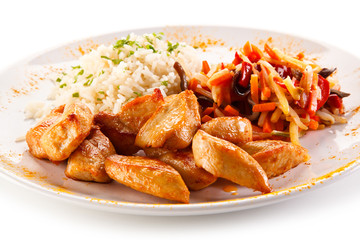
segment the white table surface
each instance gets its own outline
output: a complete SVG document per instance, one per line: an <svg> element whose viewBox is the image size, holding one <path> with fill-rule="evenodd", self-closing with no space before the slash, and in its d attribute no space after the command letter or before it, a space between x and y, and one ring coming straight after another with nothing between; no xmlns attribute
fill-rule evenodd
<svg viewBox="0 0 360 240"><path fill-rule="evenodd" d="M245 211L214 215L185 217L151 217L124 215L88 209L40 194L0 177L0 239L134 239L138 237L144 239L262 239L331 239L335 238L354 239L359 230L360 206L360 171L351 175L323 188L304 194L297 198L277 204ZM210 1L103 1L33 1L0 1L0 70L25 57L67 42L88 37L127 29L171 25L224 25L258 28L298 35L335 45L360 57L360 36L358 32L360 20L359 6L355 5L355 1L326 1L322 2L308 1L264 1L260 0L243 2L222 0Z"/></svg>

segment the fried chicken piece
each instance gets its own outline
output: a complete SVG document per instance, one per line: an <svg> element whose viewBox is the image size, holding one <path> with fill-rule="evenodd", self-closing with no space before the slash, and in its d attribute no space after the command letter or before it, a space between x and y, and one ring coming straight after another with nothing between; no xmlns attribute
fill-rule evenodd
<svg viewBox="0 0 360 240"><path fill-rule="evenodd" d="M141 148L152 147L164 147L170 149L182 149L189 146L196 131L201 125L199 107L196 97L191 90L186 90L172 97L157 109L151 117L140 130L136 137L135 144Z"/></svg>
<svg viewBox="0 0 360 240"><path fill-rule="evenodd" d="M218 177L222 177L240 185L247 187L266 193L271 192L271 188L268 182L268 179L265 172L256 160L254 159L246 152L239 147L225 140L212 136L201 130L199 130L194 137L192 146L195 162L199 166L203 168L207 171Z"/></svg>
<svg viewBox="0 0 360 240"><path fill-rule="evenodd" d="M73 104L66 105L63 113L60 118L47 129L44 133L40 140L40 145L46 154L49 160L54 161L61 161L67 159L70 155L81 143L88 136L90 132L93 120L93 115L91 111L85 104L81 103L71 103Z"/></svg>
<svg viewBox="0 0 360 240"><path fill-rule="evenodd" d="M153 95L147 95L140 97L138 97L123 106L122 106L121 110L118 115L123 123L134 132L138 133L140 129L145 123L152 115L158 107L164 103L163 97L159 89L155 88Z"/></svg>
<svg viewBox="0 0 360 240"><path fill-rule="evenodd" d="M110 182L111 178L106 174L105 169L105 158L111 155L116 154L115 150L113 146L109 140L100 130L99 126L94 126L91 131L89 135L80 145L70 156L68 160L66 169L64 174L68 177L76 180L89 181L99 182L103 183Z"/></svg>
<svg viewBox="0 0 360 240"><path fill-rule="evenodd" d="M248 119L240 117L217 117L207 122L201 126L201 129L211 135L225 140L231 142L235 144L244 143L252 141L252 127L251 123Z"/></svg>
<svg viewBox="0 0 360 240"><path fill-rule="evenodd" d="M96 114L94 118L94 123L99 126L102 132L105 136L109 138L115 149L118 154L125 155L130 155L134 154L141 149L134 145L136 136L136 132L127 127L122 121L119 116L111 113L103 112L99 112L101 113Z"/></svg>
<svg viewBox="0 0 360 240"><path fill-rule="evenodd" d="M180 175L176 170L167 164L159 160L137 156L128 156L112 155L105 159L105 168L108 175L113 179L121 183L138 191L150 194L159 197L180 202L187 203L189 202L189 197L190 193Z"/></svg>
<svg viewBox="0 0 360 240"><path fill-rule="evenodd" d="M204 188L210 185L215 182L217 178L202 168L196 166L193 154L191 150L174 152L163 148L148 148L144 150L147 156L156 158L172 166L175 170L179 172L182 178L187 186L190 190L199 190Z"/></svg>
<svg viewBox="0 0 360 240"><path fill-rule="evenodd" d="M251 155L262 167L266 173L269 178L275 177L284 173L292 168L296 167L297 165L310 159L306 149L300 146L287 142L276 140L265 140L261 141L255 141L238 145L243 149Z"/></svg>
<svg viewBox="0 0 360 240"><path fill-rule="evenodd" d="M42 159L47 159L48 157L44 150L43 149L40 145L40 140L46 130L48 130L52 124L53 124L60 118L63 113L65 105L61 105L61 106L55 108L42 120L27 132L26 137L26 141L28 145L29 149L29 151L34 157Z"/></svg>

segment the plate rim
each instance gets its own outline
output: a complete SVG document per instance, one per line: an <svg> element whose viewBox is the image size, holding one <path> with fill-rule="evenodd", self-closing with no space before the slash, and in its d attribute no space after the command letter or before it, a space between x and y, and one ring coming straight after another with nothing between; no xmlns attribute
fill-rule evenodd
<svg viewBox="0 0 360 240"><path fill-rule="evenodd" d="M201 215L236 211L263 206L290 199L303 193L307 193L320 187L327 186L334 182L333 179L340 179L360 169L360 163L359 159L354 159L348 163L329 173L317 178L313 181L270 193L249 197L231 199L215 201L185 204L173 203L166 204L138 203L113 200L99 199L72 194L64 192L58 192L50 188L47 188L23 177L20 177L0 165L0 175L9 180L27 188L55 198L78 204L82 206L86 205L95 208L100 208L114 212L138 215L160 215L164 216L187 215ZM103 36L120 34L126 32L141 32L150 31L153 29L180 28L216 28L220 29L224 28L253 31L265 32L271 34L285 35L336 49L358 59L359 57L341 48L328 43L299 35L264 29L239 26L201 25L167 25L163 26L143 27L127 29L91 36L62 43L35 53L8 65L1 69L1 73L8 71L15 65L23 60L30 60L61 47L95 38L99 38Z"/></svg>

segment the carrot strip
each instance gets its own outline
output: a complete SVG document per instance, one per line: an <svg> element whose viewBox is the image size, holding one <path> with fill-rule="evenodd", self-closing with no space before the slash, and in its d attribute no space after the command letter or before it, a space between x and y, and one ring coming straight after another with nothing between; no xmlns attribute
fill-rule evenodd
<svg viewBox="0 0 360 240"><path fill-rule="evenodd" d="M318 121L316 121L312 119L311 119L309 123L309 129L316 130L318 129L319 125Z"/></svg>
<svg viewBox="0 0 360 240"><path fill-rule="evenodd" d="M253 101L257 104L259 103L259 91L258 76L254 74L252 74L251 77L250 81L251 93L251 97Z"/></svg>
<svg viewBox="0 0 360 240"><path fill-rule="evenodd" d="M268 115L265 119L263 126L263 132L266 133L271 133L273 129L272 130L270 119Z"/></svg>
<svg viewBox="0 0 360 240"><path fill-rule="evenodd" d="M276 106L276 103L274 102L267 102L269 103L265 103L257 104L253 105L253 107L252 111L255 112L260 112L271 111L275 110Z"/></svg>
<svg viewBox="0 0 360 240"><path fill-rule="evenodd" d="M227 105L224 109L224 111L232 116L239 116L239 111L237 110L233 107L231 105Z"/></svg>
<svg viewBox="0 0 360 240"><path fill-rule="evenodd" d="M204 123L209 121L213 119L209 116L207 115L206 115L202 117L201 121Z"/></svg>
<svg viewBox="0 0 360 240"><path fill-rule="evenodd" d="M203 71L206 75L210 70L210 68L208 63L205 59L202 63L202 73Z"/></svg>
<svg viewBox="0 0 360 240"><path fill-rule="evenodd" d="M201 113L204 115L211 115L209 114L213 113L214 109L214 107L208 107Z"/></svg>
<svg viewBox="0 0 360 240"><path fill-rule="evenodd" d="M227 82L231 81L233 76L233 73L228 70L226 68L222 70L213 74L208 81L208 84L212 86L216 86L221 84Z"/></svg>
<svg viewBox="0 0 360 240"><path fill-rule="evenodd" d="M265 43L264 48L265 52L269 54L268 55L272 58L276 60L280 60L282 59L278 57L278 56L273 50L267 43Z"/></svg>
<svg viewBox="0 0 360 240"><path fill-rule="evenodd" d="M248 41L244 44L243 49L244 55L247 56L252 52L250 42Z"/></svg>
<svg viewBox="0 0 360 240"><path fill-rule="evenodd" d="M189 83L188 89L194 91L195 91L196 87L197 89L198 81L194 78L192 78Z"/></svg>

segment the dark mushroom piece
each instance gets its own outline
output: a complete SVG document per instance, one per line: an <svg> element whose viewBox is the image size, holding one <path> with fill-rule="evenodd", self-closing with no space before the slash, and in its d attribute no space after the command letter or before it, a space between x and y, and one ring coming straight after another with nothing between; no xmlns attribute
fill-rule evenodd
<svg viewBox="0 0 360 240"><path fill-rule="evenodd" d="M237 71L234 75L232 81L232 88L233 92L232 97L232 105L234 105L238 109L242 116L246 117L247 118L251 121L255 120L258 118L259 114L258 112L254 112L252 111L252 107L255 103L252 102L250 94L250 84L246 87L241 86L238 82L239 82L239 79L242 75L241 71Z"/></svg>
<svg viewBox="0 0 360 240"><path fill-rule="evenodd" d="M179 62L175 62L173 66L176 71L177 72L179 76L181 81L180 84L181 91L186 91L184 90L188 89L188 83L186 74L184 70Z"/></svg>
<svg viewBox="0 0 360 240"><path fill-rule="evenodd" d="M330 94L335 94L339 97L342 98L350 96L350 93L343 92L338 90L332 89L330 89Z"/></svg>
<svg viewBox="0 0 360 240"><path fill-rule="evenodd" d="M214 103L214 100L202 95L198 96L197 95L197 100L202 109L203 110L204 110L208 107L212 107Z"/></svg>
<svg viewBox="0 0 360 240"><path fill-rule="evenodd" d="M324 78L325 78L325 79L329 76L334 72L336 71L336 68L329 69L327 68L322 68L318 74Z"/></svg>

